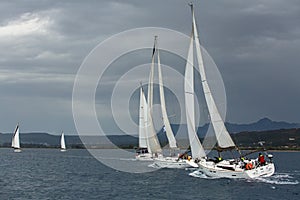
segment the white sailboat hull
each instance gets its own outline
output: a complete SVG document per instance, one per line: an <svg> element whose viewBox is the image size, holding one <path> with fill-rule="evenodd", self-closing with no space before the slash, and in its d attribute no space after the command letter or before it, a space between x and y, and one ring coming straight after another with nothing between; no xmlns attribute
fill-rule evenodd
<svg viewBox="0 0 300 200"><path fill-rule="evenodd" d="M66 152L68 150L64 149L59 150L62 152Z"/></svg>
<svg viewBox="0 0 300 200"><path fill-rule="evenodd" d="M178 157L163 157L159 158L155 158L154 161L153 166L159 168L168 168L177 169L190 167L190 165L185 162L186 161L182 159L178 159Z"/></svg>
<svg viewBox="0 0 300 200"><path fill-rule="evenodd" d="M15 154L16 153L19 153L23 151L20 149L14 149Z"/></svg>
<svg viewBox="0 0 300 200"><path fill-rule="evenodd" d="M218 163L214 163L213 161L208 161L204 159L198 163L199 168L198 170L206 175L206 176L218 178L241 178L248 179L260 177L268 177L273 175L275 171L275 168L274 163L268 163L266 164L267 165L254 167L254 168L249 170L242 168L241 168L239 164L230 164L230 160L225 160Z"/></svg>
<svg viewBox="0 0 300 200"><path fill-rule="evenodd" d="M154 159L151 153L144 153L136 155L136 160L141 161L153 161Z"/></svg>

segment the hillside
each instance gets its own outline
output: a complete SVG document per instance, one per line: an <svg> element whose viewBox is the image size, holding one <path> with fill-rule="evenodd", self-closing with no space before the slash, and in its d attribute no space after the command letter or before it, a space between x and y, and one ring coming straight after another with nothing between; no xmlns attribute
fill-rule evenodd
<svg viewBox="0 0 300 200"><path fill-rule="evenodd" d="M265 118L251 124L240 124L242 125L226 123L226 125L237 145L242 148L253 148L259 146L258 142L263 141L266 147L276 149L296 149L300 150L300 131L299 124L288 123L284 122L275 122ZM124 148L132 148L138 146L138 137L136 134L131 136L123 134L124 135L111 135L106 137L102 136L87 136L79 138L77 135L66 135L65 137L67 146L73 148L85 148L81 141L83 140L87 148L115 148L119 147ZM59 147L60 141L60 135L53 135L46 133L40 133L21 133L21 147L38 147L55 148ZM187 132L186 125L172 125L172 128L175 134L179 144L185 147L188 146ZM4 134L0 132L0 147L10 147L12 134L8 133ZM167 139L165 134L161 129L158 134L159 141L164 147L167 143ZM198 128L198 137L203 138L208 128L208 124Z"/></svg>

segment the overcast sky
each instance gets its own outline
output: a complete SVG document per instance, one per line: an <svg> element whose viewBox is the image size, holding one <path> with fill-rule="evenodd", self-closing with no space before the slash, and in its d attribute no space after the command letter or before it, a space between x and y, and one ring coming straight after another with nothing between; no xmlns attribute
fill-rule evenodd
<svg viewBox="0 0 300 200"><path fill-rule="evenodd" d="M45 131L51 133L59 133L63 129L68 135L76 132L72 115L72 94L74 79L79 68L84 59L95 46L109 37L120 32L135 28L146 27L159 27L172 29L189 35L191 31L191 16L188 1L180 0L162 0L143 1L139 0L107 1L79 1L74 0L64 1L42 0L16 1L2 0L0 10L0 132L12 132L17 122L20 122L21 131L25 132L34 131ZM251 1L229 0L203 0L195 2L195 10L202 44L213 58L218 67L223 78L227 97L227 114L226 121L237 123L249 123L267 117L277 121L300 122L300 88L300 55L300 0L255 0ZM97 93L97 102L105 101L111 96ZM110 124L108 119L106 125L107 130L112 132L118 129L113 125L109 130ZM109 119L104 112L98 118ZM145 59L146 54L139 55ZM129 56L127 60L134 59Z"/></svg>

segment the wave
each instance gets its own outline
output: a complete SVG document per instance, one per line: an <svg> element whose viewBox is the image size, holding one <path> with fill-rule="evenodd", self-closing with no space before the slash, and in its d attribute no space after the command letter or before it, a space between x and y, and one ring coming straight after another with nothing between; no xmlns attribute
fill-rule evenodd
<svg viewBox="0 0 300 200"><path fill-rule="evenodd" d="M295 185L299 184L299 181L295 179L292 175L293 174L285 173L277 173L270 177L260 177L252 179L246 179L247 182L258 182L270 184L275 185ZM222 177L210 177L198 170L189 173L189 176L206 179L219 179Z"/></svg>
<svg viewBox="0 0 300 200"><path fill-rule="evenodd" d="M162 167L159 166L154 163L151 164L147 166L150 167L157 169L161 169Z"/></svg>
<svg viewBox="0 0 300 200"><path fill-rule="evenodd" d="M299 184L299 181L294 179L295 178L291 175L293 174L285 173L277 173L270 177L261 177L253 179L255 181L271 184L278 185L295 185Z"/></svg>

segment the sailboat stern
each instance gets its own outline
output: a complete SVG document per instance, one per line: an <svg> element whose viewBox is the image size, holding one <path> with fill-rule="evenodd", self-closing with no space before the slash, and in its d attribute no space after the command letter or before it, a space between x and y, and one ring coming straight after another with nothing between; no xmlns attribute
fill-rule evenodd
<svg viewBox="0 0 300 200"><path fill-rule="evenodd" d="M274 163L268 163L268 164L261 166L258 167L250 170L245 170L245 172L249 178L265 177L269 177L273 175L275 172L275 167Z"/></svg>
<svg viewBox="0 0 300 200"><path fill-rule="evenodd" d="M198 163L199 167L199 171L210 177L221 178L238 178L251 179L261 177L268 177L273 175L275 171L275 167L274 163L268 163L265 165L256 167L248 170L242 167L238 164L232 164L231 161L233 160L224 160L218 163L217 163L203 159Z"/></svg>

